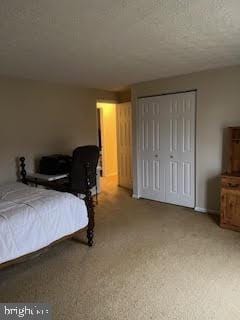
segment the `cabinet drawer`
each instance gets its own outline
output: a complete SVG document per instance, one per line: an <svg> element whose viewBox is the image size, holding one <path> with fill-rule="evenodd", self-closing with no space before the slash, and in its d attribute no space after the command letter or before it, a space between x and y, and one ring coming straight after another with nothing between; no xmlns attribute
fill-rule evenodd
<svg viewBox="0 0 240 320"><path fill-rule="evenodd" d="M228 225L228 228L234 227L235 228L240 228L240 192L239 190L227 189L222 189L221 194L221 225L224 226Z"/></svg>
<svg viewBox="0 0 240 320"><path fill-rule="evenodd" d="M240 190L240 178L236 177L237 178L233 177L222 177L221 182L221 186L224 188L229 189L233 189Z"/></svg>

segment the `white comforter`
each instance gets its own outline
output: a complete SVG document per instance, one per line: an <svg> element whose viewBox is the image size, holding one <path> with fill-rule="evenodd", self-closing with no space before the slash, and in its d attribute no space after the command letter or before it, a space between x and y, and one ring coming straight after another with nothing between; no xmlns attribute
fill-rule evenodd
<svg viewBox="0 0 240 320"><path fill-rule="evenodd" d="M61 238L87 226L88 222L87 211L84 201L68 193L62 193L50 190L46 190L27 186L21 183L16 183L0 186L0 263L3 263L40 249Z"/></svg>

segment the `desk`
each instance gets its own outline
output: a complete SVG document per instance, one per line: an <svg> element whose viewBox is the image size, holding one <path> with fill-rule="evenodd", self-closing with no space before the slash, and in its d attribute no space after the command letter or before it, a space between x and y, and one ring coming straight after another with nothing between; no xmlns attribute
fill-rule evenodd
<svg viewBox="0 0 240 320"><path fill-rule="evenodd" d="M64 188L64 184L65 186L69 181L68 176L70 175L68 174L46 175L44 174L36 173L31 173L26 176L26 182L31 184L31 183L35 185L36 187L39 185L41 185L47 188L53 189L56 190L60 190Z"/></svg>
<svg viewBox="0 0 240 320"><path fill-rule="evenodd" d="M35 180L39 181L39 180L43 181L47 182L45 181L51 182L49 181L54 181L62 179L67 178L69 174L65 174L49 175L37 173L31 173L27 175L27 179L31 180Z"/></svg>
<svg viewBox="0 0 240 320"><path fill-rule="evenodd" d="M26 175L26 182L30 184L34 184L35 186L36 187L40 185L48 189L52 189L58 191L67 191L69 184L69 174L46 175L45 174L35 173L31 173ZM92 195L95 195L97 200L97 194L100 193L100 171L101 169L98 165L97 170L97 184L95 188L94 186L91 190Z"/></svg>

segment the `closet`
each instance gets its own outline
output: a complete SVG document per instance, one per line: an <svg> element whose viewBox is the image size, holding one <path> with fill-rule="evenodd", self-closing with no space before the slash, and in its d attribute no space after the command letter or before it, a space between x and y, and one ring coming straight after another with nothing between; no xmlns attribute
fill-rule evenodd
<svg viewBox="0 0 240 320"><path fill-rule="evenodd" d="M195 202L195 117L196 95L196 91L187 92L150 97L146 97L138 99L138 131L138 171L139 175L138 190L139 197L165 202L194 208Z"/></svg>

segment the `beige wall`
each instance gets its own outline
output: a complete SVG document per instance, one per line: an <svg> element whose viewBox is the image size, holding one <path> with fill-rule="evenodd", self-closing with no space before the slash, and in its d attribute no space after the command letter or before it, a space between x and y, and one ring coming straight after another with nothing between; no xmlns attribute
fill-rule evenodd
<svg viewBox="0 0 240 320"><path fill-rule="evenodd" d="M131 100L131 89L122 91L116 93L117 95L117 99L118 103L130 102Z"/></svg>
<svg viewBox="0 0 240 320"><path fill-rule="evenodd" d="M205 208L212 210L219 210L219 204L220 186L219 175L226 166L226 157L223 146L225 142L223 138L226 127L231 126L240 125L240 66L236 66L215 70L201 72L175 77L137 84L132 87L132 98L134 114L134 127L133 131L134 137L134 157L133 161L134 169L134 193L137 194L137 175L136 158L137 138L135 132L137 107L136 102L137 97L143 96L158 95L158 94L197 89L196 141L196 207Z"/></svg>
<svg viewBox="0 0 240 320"><path fill-rule="evenodd" d="M17 169L16 158L24 154L27 160L28 170L32 170L33 164L33 160L44 154L59 153L70 153L77 146L87 144L96 144L97 141L96 100L101 99L111 100L116 98L114 93L92 89L82 89L78 87L47 83L45 82L14 79L0 78L0 183L10 181L16 180L16 173Z"/></svg>
<svg viewBox="0 0 240 320"><path fill-rule="evenodd" d="M110 176L117 175L117 140L116 117L116 104L108 103L97 103L97 107L101 109L101 126L102 144L103 152L102 150L103 164L103 176Z"/></svg>

